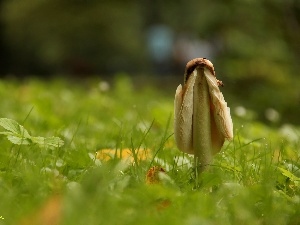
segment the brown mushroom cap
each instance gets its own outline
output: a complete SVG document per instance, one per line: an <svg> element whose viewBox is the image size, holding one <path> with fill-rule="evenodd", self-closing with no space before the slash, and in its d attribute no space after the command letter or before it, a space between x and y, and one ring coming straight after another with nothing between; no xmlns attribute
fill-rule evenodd
<svg viewBox="0 0 300 225"><path fill-rule="evenodd" d="M195 84L197 77L202 76L206 79L208 87L208 92L209 96L209 105L205 106L210 112L210 127L212 154L219 152L224 143L225 139L230 140L233 138L233 126L229 108L218 86L223 86L222 82L216 79L216 76L213 65L210 61L205 58L197 58L188 62L186 66L184 81L185 82L183 86L179 85L176 91L175 98L175 120L174 133L177 146L182 151L191 154L195 154L195 145L192 140L196 140L193 136L195 127L198 126L194 120L194 108L198 106L203 99L198 99L194 102L195 86L198 91L203 89L203 84L200 88ZM201 110L204 108L201 105ZM196 84L199 85L201 81Z"/></svg>

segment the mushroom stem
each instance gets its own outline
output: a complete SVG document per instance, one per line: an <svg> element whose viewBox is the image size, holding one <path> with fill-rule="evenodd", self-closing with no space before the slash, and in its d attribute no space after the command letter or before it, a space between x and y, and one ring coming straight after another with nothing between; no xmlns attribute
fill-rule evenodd
<svg viewBox="0 0 300 225"><path fill-rule="evenodd" d="M208 168L210 163L212 159L211 131L210 98L209 92L209 88L207 82L204 72L204 68L199 67L193 71L196 76L194 88L193 93L194 97L193 99L194 103L193 114L193 143L195 164L196 174L199 174Z"/></svg>

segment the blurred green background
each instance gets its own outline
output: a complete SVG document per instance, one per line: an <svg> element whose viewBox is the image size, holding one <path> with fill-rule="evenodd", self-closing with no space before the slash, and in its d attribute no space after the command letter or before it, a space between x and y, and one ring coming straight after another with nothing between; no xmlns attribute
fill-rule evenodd
<svg viewBox="0 0 300 225"><path fill-rule="evenodd" d="M271 124L291 123L300 124L300 82L299 78L300 64L300 0L218 0L210 1L192 0L188 1L178 0L143 0L139 1L127 0L114 0L108 1L86 0L0 0L0 75L10 77L67 75L72 77L101 76L105 78L120 73L125 73L134 78L143 77L141 84L157 77L157 83L164 82L164 88L173 92L182 80L185 64L191 59L197 57L206 57L213 62L218 78L224 82L223 92L232 109L238 109L237 113L243 114L243 109L253 109L252 116Z"/></svg>

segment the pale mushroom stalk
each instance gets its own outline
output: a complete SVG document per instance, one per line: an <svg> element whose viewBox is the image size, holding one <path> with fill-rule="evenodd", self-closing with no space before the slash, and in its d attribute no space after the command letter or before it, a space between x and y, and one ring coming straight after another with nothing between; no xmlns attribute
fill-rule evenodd
<svg viewBox="0 0 300 225"><path fill-rule="evenodd" d="M187 63L184 79L184 85L179 85L175 93L174 110L174 134L177 147L183 152L195 155L195 162L196 174L199 173L208 168L212 160L213 155L220 151L226 138L228 140L233 139L233 126L230 111L218 86L223 84L216 79L215 72L212 63L208 60L204 58L196 58Z"/></svg>

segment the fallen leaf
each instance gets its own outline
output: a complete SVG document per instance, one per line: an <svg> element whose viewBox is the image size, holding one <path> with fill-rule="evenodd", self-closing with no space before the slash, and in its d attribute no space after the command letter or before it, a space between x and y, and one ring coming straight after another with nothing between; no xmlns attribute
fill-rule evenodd
<svg viewBox="0 0 300 225"><path fill-rule="evenodd" d="M18 224L19 225L59 225L61 221L62 217L62 200L61 196L57 195L53 196L51 196L43 205L34 212L28 216L22 219L21 220Z"/></svg>
<svg viewBox="0 0 300 225"><path fill-rule="evenodd" d="M150 185L155 184L157 184L161 182L159 175L159 173L165 173L165 171L162 167L158 166L154 166L152 167L148 170L148 171L146 175L146 184Z"/></svg>
<svg viewBox="0 0 300 225"><path fill-rule="evenodd" d="M139 149L134 151L134 154L133 151L131 149L127 148L125 149L102 149L96 152L96 159L103 161L107 161L116 158L125 159L129 159L131 163L135 161L134 157L135 158L140 161L143 160L147 160L151 154L149 149Z"/></svg>

